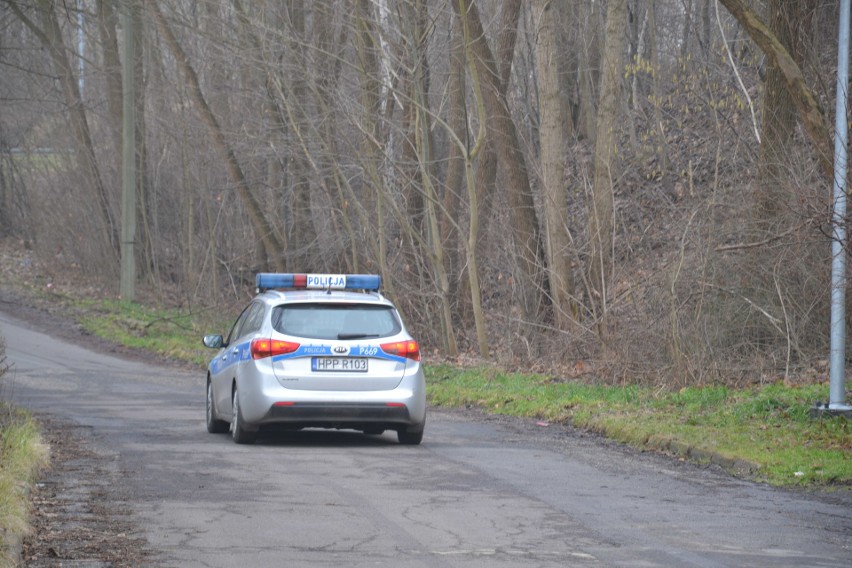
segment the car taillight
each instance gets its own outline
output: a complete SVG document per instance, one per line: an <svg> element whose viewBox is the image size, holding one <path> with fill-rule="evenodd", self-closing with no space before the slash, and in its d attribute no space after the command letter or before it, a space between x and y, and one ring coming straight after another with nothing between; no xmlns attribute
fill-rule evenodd
<svg viewBox="0 0 852 568"><path fill-rule="evenodd" d="M413 340L382 344L381 349L386 353L411 359L415 361L420 361L420 353L418 343Z"/></svg>
<svg viewBox="0 0 852 568"><path fill-rule="evenodd" d="M295 352L300 347L299 343L280 340L264 339L256 339L252 340L250 350L253 359L260 359L273 356Z"/></svg>

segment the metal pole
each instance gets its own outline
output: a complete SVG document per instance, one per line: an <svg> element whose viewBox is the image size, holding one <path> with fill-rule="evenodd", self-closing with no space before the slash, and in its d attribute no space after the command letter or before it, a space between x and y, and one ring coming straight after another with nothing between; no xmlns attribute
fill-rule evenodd
<svg viewBox="0 0 852 568"><path fill-rule="evenodd" d="M135 295L136 269L135 265L136 179L136 115L135 86L136 40L134 36L136 11L134 2L129 2L124 5L123 22L124 39L123 92L122 205L120 277L120 296L127 301L134 301Z"/></svg>
<svg viewBox="0 0 852 568"><path fill-rule="evenodd" d="M837 84L836 101L836 125L835 140L832 230L831 315L830 370L830 389L829 410L849 411L852 407L845 405L845 340L846 250L846 227L845 223L847 199L846 188L847 166L847 123L850 22L850 0L841 0L840 7Z"/></svg>

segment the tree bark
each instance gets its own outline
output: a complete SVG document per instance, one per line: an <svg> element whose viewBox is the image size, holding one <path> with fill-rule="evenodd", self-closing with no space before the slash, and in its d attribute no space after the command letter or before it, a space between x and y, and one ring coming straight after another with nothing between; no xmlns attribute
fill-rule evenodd
<svg viewBox="0 0 852 568"><path fill-rule="evenodd" d="M458 356L455 328L453 321L449 279L445 264L445 251L439 226L438 197L435 187L435 179L433 153L432 121L427 98L429 87L429 67L426 55L428 34L427 25L428 16L425 1L417 0L414 4L410 14L410 23L406 27L412 30L411 37L414 38L412 60L417 62L412 75L412 99L410 103L415 112L414 140L423 194L424 219L431 267L436 282L441 309L444 346L450 356Z"/></svg>
<svg viewBox="0 0 852 568"><path fill-rule="evenodd" d="M575 7L575 11L585 24L583 36L583 46L581 50L578 65L578 96L579 100L578 119L578 126L579 134L594 145L596 132L596 97L600 74L600 26L597 25L598 13L601 9L598 2L592 5L583 3Z"/></svg>
<svg viewBox="0 0 852 568"><path fill-rule="evenodd" d="M786 166L796 125L796 107L791 93L778 66L770 65L766 76L762 116L762 127L758 166L760 174L755 186L754 205L754 214L758 227L765 230L771 229L779 214L786 209L786 201L788 178ZM799 66L803 61L802 34L804 30L803 22L808 2L800 0L776 0L769 3L769 22L770 30Z"/></svg>
<svg viewBox="0 0 852 568"><path fill-rule="evenodd" d="M117 20L114 3L108 0L97 0L97 18L104 65L104 73L107 87L106 92L107 106L110 118L110 133L113 139L113 145L114 149L120 149L122 145L121 125L122 121L122 68L119 53L116 30Z"/></svg>
<svg viewBox="0 0 852 568"><path fill-rule="evenodd" d="M176 39L158 5L156 0L149 0L147 4L164 40L184 75L190 95L203 123L208 127L214 146L224 159L229 174L246 209L256 237L261 241L267 258L279 272L285 270L282 253L282 248L266 219L260 206L249 187L241 167L233 151L227 142L216 118L205 99L197 76L187 56Z"/></svg>
<svg viewBox="0 0 852 568"><path fill-rule="evenodd" d="M807 84L801 70L789 52L767 26L760 20L755 12L740 0L719 0L745 29L754 42L759 46L771 63L780 73L790 93L803 124L806 133L814 148L822 171L829 183L833 183L833 150L832 141L824 114L814 93Z"/></svg>
<svg viewBox="0 0 852 568"><path fill-rule="evenodd" d="M563 7L565 3L549 0L536 0L534 4L534 20L536 24L536 76L538 81L540 125L539 129L541 172L544 200L545 238L550 294L554 315L554 324L561 329L567 329L576 312L572 300L574 287L571 272L570 241L568 231L568 214L567 193L564 181L564 167L566 151L566 134L571 130L570 119L562 102L559 73L559 59L561 51L557 42L557 26L565 20L557 11Z"/></svg>
<svg viewBox="0 0 852 568"><path fill-rule="evenodd" d="M474 182L476 191L477 217L479 228L476 234L481 235L486 233L489 222L493 217L492 212L497 177L498 163L492 131L487 130L482 144L477 152L474 173ZM504 0L500 12L500 21L497 34L495 67L497 68L502 91L506 89L510 83L521 4L520 0ZM471 278L462 278L461 282L463 289L461 296L472 296L473 291L468 288ZM473 315L467 308L471 306L465 305L462 314L467 323L475 323ZM478 238L475 252L477 257L481 256L483 243Z"/></svg>
<svg viewBox="0 0 852 568"><path fill-rule="evenodd" d="M459 258L461 237L458 230L460 217L459 213L465 188L465 168L464 149L469 143L465 94L465 72L464 39L461 27L457 24L453 26L449 56L450 66L447 89L447 127L452 138L458 138L465 146L450 141L448 149L447 166L442 203L441 238L446 254L445 261L450 280L451 294L457 306L461 301L456 284L460 270L460 262Z"/></svg>
<svg viewBox="0 0 852 568"><path fill-rule="evenodd" d="M669 167L666 135L662 111L663 99L661 80L662 69L660 64L659 49L657 38L657 0L649 0L648 15L649 20L647 45L652 72L651 83L652 81L653 109L655 140L654 148L656 155L658 170L664 176Z"/></svg>
<svg viewBox="0 0 852 568"><path fill-rule="evenodd" d="M472 48L473 41L471 29L464 5L465 0L459 0L459 22L463 34L465 59L471 75L471 84L474 94L479 128L472 148L464 146L465 177L469 204L469 227L466 251L468 283L479 352L481 356L488 357L490 352L482 303L478 266L478 243L480 212L478 204L478 189L473 168L474 161L485 148L487 136L486 111L482 89L482 83ZM461 146L461 139L455 142Z"/></svg>
<svg viewBox="0 0 852 568"><path fill-rule="evenodd" d="M72 65L67 56L67 50L64 44L54 5L50 0L38 0L38 11L43 23L41 29L23 13L15 2L7 0L7 3L15 14L40 41L49 54L58 76L67 108L74 142L84 174L93 192L102 225L101 231L107 247L117 261L119 242L118 229L111 213L109 195L101 177L82 98Z"/></svg>
<svg viewBox="0 0 852 568"><path fill-rule="evenodd" d="M372 241L377 242L379 270L384 277L384 281L390 283L388 261L388 236L386 230L385 194L380 169L381 138L379 121L382 106L381 102L380 59L381 47L372 12L371 0L356 0L355 12L356 16L356 30L355 39L360 85L359 92L361 113L359 125L362 134L360 147L363 170L364 200L369 208L375 212L369 224L375 227L376 235Z"/></svg>
<svg viewBox="0 0 852 568"><path fill-rule="evenodd" d="M468 5L467 0L454 0L452 4L457 14L470 29L470 41L469 48L482 83L482 95L488 117L487 126L497 154L506 173L506 183L514 243L522 281L518 287L523 312L528 321L537 321L544 303L545 265L543 248L524 157L520 147L516 128L508 109L505 88L501 83L493 55L486 41L478 10L474 1Z"/></svg>
<svg viewBox="0 0 852 568"><path fill-rule="evenodd" d="M415 102L418 77L423 62L420 58L419 45L420 40L417 36L415 19L419 18L417 0L401 3L397 10L399 19L398 25L401 36L398 57L400 71L399 97L402 113L400 130L402 137L401 159L397 162L402 182L398 190L405 205L405 218L402 223L410 223L416 232L422 236L425 218L424 181L418 162L417 137L418 104ZM402 252L407 267L421 276L421 255L417 249L417 243L407 239L402 242Z"/></svg>
<svg viewBox="0 0 852 568"><path fill-rule="evenodd" d="M613 187L616 176L614 172L617 143L616 130L620 96L622 91L623 55L623 36L627 19L626 0L610 0L608 7L600 101L598 111L594 169L593 193L590 206L589 227L591 248L590 255L590 279L593 292L596 296L593 300L596 310L601 332L605 334L609 277L611 269L613 238Z"/></svg>
<svg viewBox="0 0 852 568"><path fill-rule="evenodd" d="M287 0L287 10L289 17L289 24L286 36L288 38L285 59L289 65L282 70L287 80L282 82L287 92L288 100L293 106L295 124L291 125L294 130L305 132L309 121L307 103L306 74L309 67L304 60L305 44L305 26L306 10L304 0ZM307 159L302 151L293 153L290 165L289 175L292 186L291 226L287 232L289 245L286 257L290 265L298 266L307 264L310 257L309 248L316 240L317 236L312 216L311 201L311 185L309 177Z"/></svg>

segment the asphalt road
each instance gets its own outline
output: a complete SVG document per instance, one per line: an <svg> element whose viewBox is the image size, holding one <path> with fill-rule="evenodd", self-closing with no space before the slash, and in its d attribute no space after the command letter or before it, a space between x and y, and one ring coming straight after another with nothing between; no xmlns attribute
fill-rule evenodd
<svg viewBox="0 0 852 568"><path fill-rule="evenodd" d="M0 313L0 332L7 340L7 361L13 365L2 394L19 404L86 428L96 449L110 460L131 518L162 566L255 568L288 566L511 567L619 566L634 567L852 566L852 495L849 490L823 494L782 490L732 478L715 468L703 468L666 457L639 453L570 429L520 420L489 418L473 413L431 409L423 444L417 447L398 446L392 433L373 438L356 433L315 430L261 438L256 446L236 446L227 435L209 435L204 428L204 375L98 353L38 332L30 325Z"/></svg>

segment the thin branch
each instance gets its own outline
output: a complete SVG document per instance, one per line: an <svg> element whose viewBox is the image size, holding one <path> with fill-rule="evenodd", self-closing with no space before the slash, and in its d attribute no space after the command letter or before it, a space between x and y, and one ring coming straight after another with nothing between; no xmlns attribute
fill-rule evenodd
<svg viewBox="0 0 852 568"><path fill-rule="evenodd" d="M722 37L722 42L725 48L732 69L736 77L741 89L747 100L749 109L751 114L754 132L759 144L761 141L753 102L742 80L732 56L731 52L726 39L719 14L719 9L718 0L714 2L716 14L716 18L720 33Z"/></svg>
<svg viewBox="0 0 852 568"><path fill-rule="evenodd" d="M798 231L810 222L804 222L780 234L772 236L761 241L746 243L738 243L730 245L725 245L714 248L715 252L727 252L737 250L743 250L761 247L777 241L793 233Z"/></svg>

